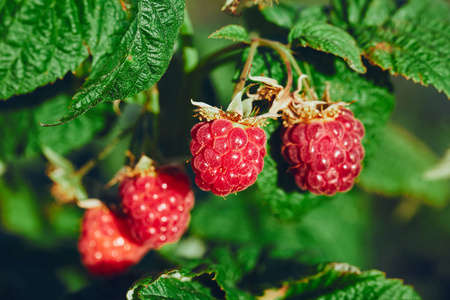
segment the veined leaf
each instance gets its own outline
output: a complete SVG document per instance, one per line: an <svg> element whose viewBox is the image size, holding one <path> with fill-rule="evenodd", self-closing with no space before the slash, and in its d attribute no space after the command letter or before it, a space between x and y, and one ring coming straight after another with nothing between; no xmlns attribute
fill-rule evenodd
<svg viewBox="0 0 450 300"><path fill-rule="evenodd" d="M235 41L249 42L251 40L250 39L246 30L244 27L237 25L227 25L216 31L209 36L209 38L216 38L229 39Z"/></svg>
<svg viewBox="0 0 450 300"><path fill-rule="evenodd" d="M450 198L448 181L431 181L425 180L423 173L437 162L437 156L421 142L405 130L391 124L384 130L379 147L382 150L374 154L369 165L363 171L360 178L360 184L369 191L391 196L407 196L422 200L430 205L443 206Z"/></svg>
<svg viewBox="0 0 450 300"><path fill-rule="evenodd" d="M209 266L202 266L196 270L182 269L169 271L159 276L150 276L143 279L134 284L127 293L127 300L172 299L185 299L189 300L206 299L217 299L212 296L210 290L198 282L197 282L192 279L203 274L213 272L214 269L210 269Z"/></svg>
<svg viewBox="0 0 450 300"><path fill-rule="evenodd" d="M335 299L388 300L392 299L405 300L418 300L422 298L416 293L412 287L404 285L402 281L398 279L387 279L384 273L377 270L373 270L362 272L357 268L351 265L344 263L332 263L318 266L318 273L301 279L296 282L292 282L287 285L287 289L284 295L281 299L315 299L328 300Z"/></svg>
<svg viewBox="0 0 450 300"><path fill-rule="evenodd" d="M310 47L317 50L333 54L344 59L352 69L360 73L365 73L366 69L362 63L361 58L361 51L357 45L353 37L341 28L322 22L306 20L299 20L291 30L288 38L290 43L294 46L298 43L304 47Z"/></svg>
<svg viewBox="0 0 450 300"><path fill-rule="evenodd" d="M39 125L39 122L51 121L57 114L67 108L70 102L70 97L66 95L62 94L35 107L17 110L13 108L3 109L0 113L0 135L2 138L2 143L0 143L0 158L7 159L23 156L30 158L35 156L40 153L43 146L48 146L58 153L63 154L80 147L91 141L94 135L104 127L108 109L105 105L97 107L86 117L56 128L45 128Z"/></svg>
<svg viewBox="0 0 450 300"><path fill-rule="evenodd" d="M222 249L216 249L221 251L217 254L223 261L219 264L202 264L192 269L186 268L182 268L166 272L159 276L150 276L140 280L131 287L127 294L127 300L173 299L190 299L194 300L201 299L219 299L211 294L211 289L195 279L204 274L214 274L213 278L226 294L226 299L233 300L254 300L255 298L243 291L239 290L236 286L237 281L241 279L242 274L235 268L237 263L226 259L231 258L228 250Z"/></svg>
<svg viewBox="0 0 450 300"><path fill-rule="evenodd" d="M136 2L136 11L131 20L128 28L120 38L111 39L113 53L103 53L100 58L94 58L93 70L82 89L75 95L69 113L58 122L50 125L57 125L65 123L81 115L94 106L100 103L129 97L149 88L160 79L167 69L173 54L173 47L183 21L185 1L179 0L158 1L154 0L141 0Z"/></svg>
<svg viewBox="0 0 450 300"><path fill-rule="evenodd" d="M95 55L94 61L103 54L108 55L116 45L118 37L126 24L126 15L122 10L119 1L103 0L76 1L70 0L53 1L49 0L39 1L22 1L14 0L5 2L0 7L0 99L6 99L16 94L24 94L64 76L69 71L74 71L88 56L90 51Z"/></svg>
<svg viewBox="0 0 450 300"><path fill-rule="evenodd" d="M433 84L439 91L444 91L450 98L450 47L450 6L447 1L437 0L412 0L396 10L395 0L358 0L356 1L334 1L335 7L334 13L339 16L333 22L340 25L345 24L353 28L353 34L359 45L364 51L363 55L373 64L378 66L394 75L402 75L424 85Z"/></svg>

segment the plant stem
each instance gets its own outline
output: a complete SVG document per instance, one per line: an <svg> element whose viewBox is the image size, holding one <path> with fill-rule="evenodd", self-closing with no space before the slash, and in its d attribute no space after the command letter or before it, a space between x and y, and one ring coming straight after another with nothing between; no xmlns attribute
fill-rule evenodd
<svg viewBox="0 0 450 300"><path fill-rule="evenodd" d="M287 80L285 88L285 91L289 91L291 89L293 81L292 70L292 68L290 60L288 55L287 54L288 51L286 51L284 45L281 44L281 43L264 39L260 39L260 44L261 46L265 46L271 48L277 52L279 54L285 65L287 70Z"/></svg>
<svg viewBox="0 0 450 300"><path fill-rule="evenodd" d="M122 132L105 146L102 151L97 154L96 157L92 158L75 172L75 175L80 177L80 178L87 174L98 162L106 157L115 147L122 139L122 138L128 134L133 131L134 127L132 127L127 129Z"/></svg>
<svg viewBox="0 0 450 300"><path fill-rule="evenodd" d="M232 97L230 98L234 99L234 98L238 93L244 89L246 80L251 68L255 53L260 41L257 37L251 41L249 53L247 57L246 61L240 75L238 83L235 86Z"/></svg>
<svg viewBox="0 0 450 300"><path fill-rule="evenodd" d="M308 79L303 79L303 83L305 87L307 93L311 100L318 100L318 97L316 93L310 88L308 80L310 80L311 76L309 76ZM299 76L303 74L296 60L290 51L286 51L286 53L288 56L293 65L294 68Z"/></svg>

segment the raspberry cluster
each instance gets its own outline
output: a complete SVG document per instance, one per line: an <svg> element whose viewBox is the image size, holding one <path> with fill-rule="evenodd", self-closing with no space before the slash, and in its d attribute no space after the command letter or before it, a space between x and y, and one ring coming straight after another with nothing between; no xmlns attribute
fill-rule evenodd
<svg viewBox="0 0 450 300"><path fill-rule="evenodd" d="M196 175L195 181L199 188L205 191L211 191L217 195L223 196L246 189L256 181L258 175L263 168L264 163L263 159L266 154L265 146L266 142L265 132L259 127L244 126L226 119L218 119L207 122L201 122L196 124L191 131L192 140L190 144L190 150L193 157L191 161L192 167Z"/></svg>
<svg viewBox="0 0 450 300"><path fill-rule="evenodd" d="M337 192L348 191L353 186L355 178L359 175L364 154L364 150L361 143L364 133L364 128L361 122L355 118L352 112L347 109L343 109L335 119L315 119L307 123L297 123L285 128L282 135L283 144L282 149L282 155L290 165L291 172L294 176L296 184L302 189L317 194L333 195Z"/></svg>
<svg viewBox="0 0 450 300"><path fill-rule="evenodd" d="M190 211L195 203L189 180L185 173L175 166L167 166L156 169L152 168L143 172L132 170L121 179L119 186L119 194L121 198L122 213L118 216L103 205L97 208L88 209L85 213L78 245L82 263L94 275L105 276L118 274L124 271L129 267L139 262L144 255L151 249L156 249L166 244L177 241L186 230L190 219Z"/></svg>
<svg viewBox="0 0 450 300"><path fill-rule="evenodd" d="M186 230L190 219L190 211L194 204L194 196L190 188L190 183L188 177L176 167L164 167L156 170L156 176L138 176L126 178L119 184L119 193L122 199L123 212L125 213L129 229L132 236L135 240L144 243L152 248L158 248L167 243L171 243L177 241Z"/></svg>

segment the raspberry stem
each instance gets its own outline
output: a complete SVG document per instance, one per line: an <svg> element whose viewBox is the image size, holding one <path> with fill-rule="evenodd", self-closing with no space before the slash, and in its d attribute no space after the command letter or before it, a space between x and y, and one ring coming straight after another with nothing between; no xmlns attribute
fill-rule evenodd
<svg viewBox="0 0 450 300"><path fill-rule="evenodd" d="M254 38L256 39L252 39L250 46L250 50L248 55L244 66L241 72L238 83L235 86L233 93L232 99L241 91L244 89L245 83L248 75L250 71L251 67L257 47L259 46L259 38Z"/></svg>
<svg viewBox="0 0 450 300"><path fill-rule="evenodd" d="M293 68L299 76L304 74L298 64L296 60L292 54L290 49L286 46L281 43L273 41L267 40L260 40L262 46L263 45L269 47L273 49L278 53L285 63L287 68ZM310 98L317 101L318 97L309 86L309 82L304 77L303 81L307 93ZM291 78L291 86L292 84L292 72L289 79L289 73L290 69L288 69L288 82L286 86L290 88L289 81Z"/></svg>

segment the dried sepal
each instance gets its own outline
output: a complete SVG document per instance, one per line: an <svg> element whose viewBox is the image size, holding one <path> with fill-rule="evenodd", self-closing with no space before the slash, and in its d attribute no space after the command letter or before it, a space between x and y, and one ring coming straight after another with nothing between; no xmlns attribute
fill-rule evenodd
<svg viewBox="0 0 450 300"><path fill-rule="evenodd" d="M138 162L134 167L126 166L120 169L111 180L107 183L106 187L108 188L121 181L126 178L130 178L140 176L156 176L155 167L155 161L148 157L144 155L142 155Z"/></svg>
<svg viewBox="0 0 450 300"><path fill-rule="evenodd" d="M226 119L244 126L263 126L267 123L267 119L272 118L277 118L281 115L271 113L261 114L263 115L249 116L247 114L250 109L251 111L252 103L253 99L247 99L243 101L238 98L239 95L242 96L242 91L234 98L226 112L218 108L202 102L198 102L191 100L191 103L195 106L197 106L196 112L198 117L202 120L209 121L220 119ZM237 104L232 102L238 99ZM244 110L247 113L244 116Z"/></svg>

